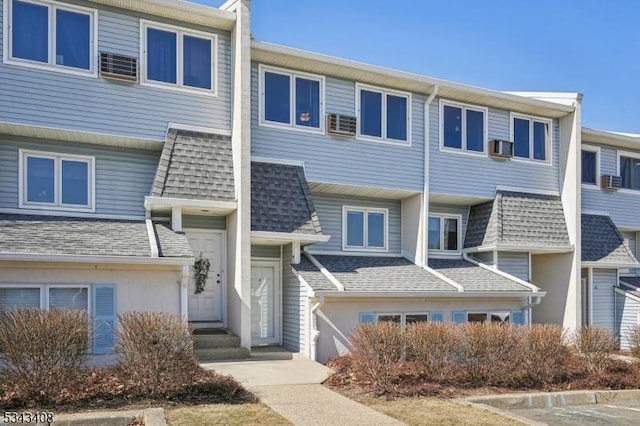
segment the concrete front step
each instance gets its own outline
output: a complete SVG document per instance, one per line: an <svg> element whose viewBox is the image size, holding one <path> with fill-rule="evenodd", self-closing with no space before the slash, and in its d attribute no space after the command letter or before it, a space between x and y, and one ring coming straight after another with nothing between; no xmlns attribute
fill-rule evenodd
<svg viewBox="0 0 640 426"><path fill-rule="evenodd" d="M250 353L247 348L239 347L233 348L213 348L195 349L195 355L200 362L215 361L231 360L246 359L250 358Z"/></svg>
<svg viewBox="0 0 640 426"><path fill-rule="evenodd" d="M194 345L194 349L198 350L202 349L235 348L240 348L240 338L232 334L220 334L218 335L215 334L211 335L193 335Z"/></svg>

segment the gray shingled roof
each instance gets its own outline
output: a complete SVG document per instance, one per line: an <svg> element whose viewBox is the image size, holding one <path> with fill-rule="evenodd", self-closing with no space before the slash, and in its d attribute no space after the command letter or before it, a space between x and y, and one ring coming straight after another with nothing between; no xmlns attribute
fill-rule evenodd
<svg viewBox="0 0 640 426"><path fill-rule="evenodd" d="M481 292L484 291L518 291L531 292L531 288L519 283L516 281L471 263L462 259L429 259L429 266L443 275L459 284L467 291Z"/></svg>
<svg viewBox="0 0 640 426"><path fill-rule="evenodd" d="M597 262L604 266L607 264L633 264L638 262L625 242L617 228L609 216L599 215L583 214L581 217L581 260L584 262Z"/></svg>
<svg viewBox="0 0 640 426"><path fill-rule="evenodd" d="M620 277L620 281L630 285L636 289L630 289L627 287L622 286L621 288L627 292L635 296L640 297L640 277Z"/></svg>
<svg viewBox="0 0 640 426"><path fill-rule="evenodd" d="M499 245L519 246L524 248L533 246L564 247L570 245L561 199L557 196L507 191L497 191L495 200L473 206L470 210L464 248Z"/></svg>
<svg viewBox="0 0 640 426"><path fill-rule="evenodd" d="M303 167L299 166L252 161L251 166L251 231L262 231L318 235L322 234L320 225L309 187L305 175Z"/></svg>
<svg viewBox="0 0 640 426"><path fill-rule="evenodd" d="M404 258L396 257L355 256L333 255L313 255L317 260L342 284L347 292L405 291L410 292L449 291L453 293L458 292L456 288ZM313 287L313 283L326 279L318 269L306 267L304 271L299 271L305 280ZM324 290L329 288L313 288L317 290ZM330 290L336 290L335 286Z"/></svg>
<svg viewBox="0 0 640 426"><path fill-rule="evenodd" d="M151 193L152 196L186 199L199 200L234 201L235 197L231 138L228 136L170 129L162 152Z"/></svg>
<svg viewBox="0 0 640 426"><path fill-rule="evenodd" d="M27 215L12 215L0 214L0 253L68 255L117 256L150 257L151 251L147 227L145 221L136 221L93 219ZM185 235L175 233L163 225L155 224L158 245L162 248L161 257L194 257Z"/></svg>
<svg viewBox="0 0 640 426"><path fill-rule="evenodd" d="M293 269L297 271L311 287L314 290L337 290L337 287L323 274L319 271L307 257L304 254L300 256L300 264L292 264Z"/></svg>

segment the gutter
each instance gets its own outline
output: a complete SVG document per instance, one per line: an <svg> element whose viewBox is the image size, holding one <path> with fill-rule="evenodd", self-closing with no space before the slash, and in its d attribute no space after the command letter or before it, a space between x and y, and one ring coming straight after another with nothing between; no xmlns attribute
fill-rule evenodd
<svg viewBox="0 0 640 426"><path fill-rule="evenodd" d="M317 325L317 311L322 308L325 302L325 296L320 296L317 303L312 306L310 312L311 316L310 339L310 358L313 362L317 360L317 343L319 339L320 335Z"/></svg>
<svg viewBox="0 0 640 426"><path fill-rule="evenodd" d="M54 254L11 253L0 253L0 261L40 262L82 263L107 264L125 264L148 265L191 265L195 262L193 257L185 258L157 257L129 256L106 256L84 255Z"/></svg>
<svg viewBox="0 0 640 426"><path fill-rule="evenodd" d="M315 290L316 296L323 296L329 298L517 298L544 297L547 293L544 291L533 292L495 291L488 292L472 291L376 291L345 291L323 290Z"/></svg>
<svg viewBox="0 0 640 426"><path fill-rule="evenodd" d="M424 175L423 198L423 210L424 214L422 228L426 230L428 224L429 202L429 192L430 182L429 175L430 153L430 105L437 95L439 91L439 86L435 85L430 95L425 101L423 115L424 113ZM428 267L428 245L426 242L427 236L427 232L423 232L425 234L420 236L420 244L422 247L422 254L423 258L421 260L423 267Z"/></svg>

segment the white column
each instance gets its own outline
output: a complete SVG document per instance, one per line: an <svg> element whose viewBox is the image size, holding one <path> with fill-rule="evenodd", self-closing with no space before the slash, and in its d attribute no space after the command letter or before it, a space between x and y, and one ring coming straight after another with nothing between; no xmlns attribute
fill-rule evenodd
<svg viewBox="0 0 640 426"><path fill-rule="evenodd" d="M293 241L292 244L292 258L291 260L293 264L299 264L300 260L301 246L299 241Z"/></svg>
<svg viewBox="0 0 640 426"><path fill-rule="evenodd" d="M174 206L173 208L172 206L172 222L171 220L172 230L175 232L182 232L182 209L183 208Z"/></svg>

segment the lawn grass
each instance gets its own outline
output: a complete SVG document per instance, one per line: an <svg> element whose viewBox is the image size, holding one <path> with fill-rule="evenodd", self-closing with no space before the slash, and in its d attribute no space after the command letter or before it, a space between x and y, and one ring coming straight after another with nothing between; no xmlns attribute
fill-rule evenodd
<svg viewBox="0 0 640 426"><path fill-rule="evenodd" d="M260 403L248 403L244 404L210 404L166 409L166 416L169 426L186 426L219 425L239 426L250 425L270 425L278 426L291 425L291 423L273 411L265 405Z"/></svg>

